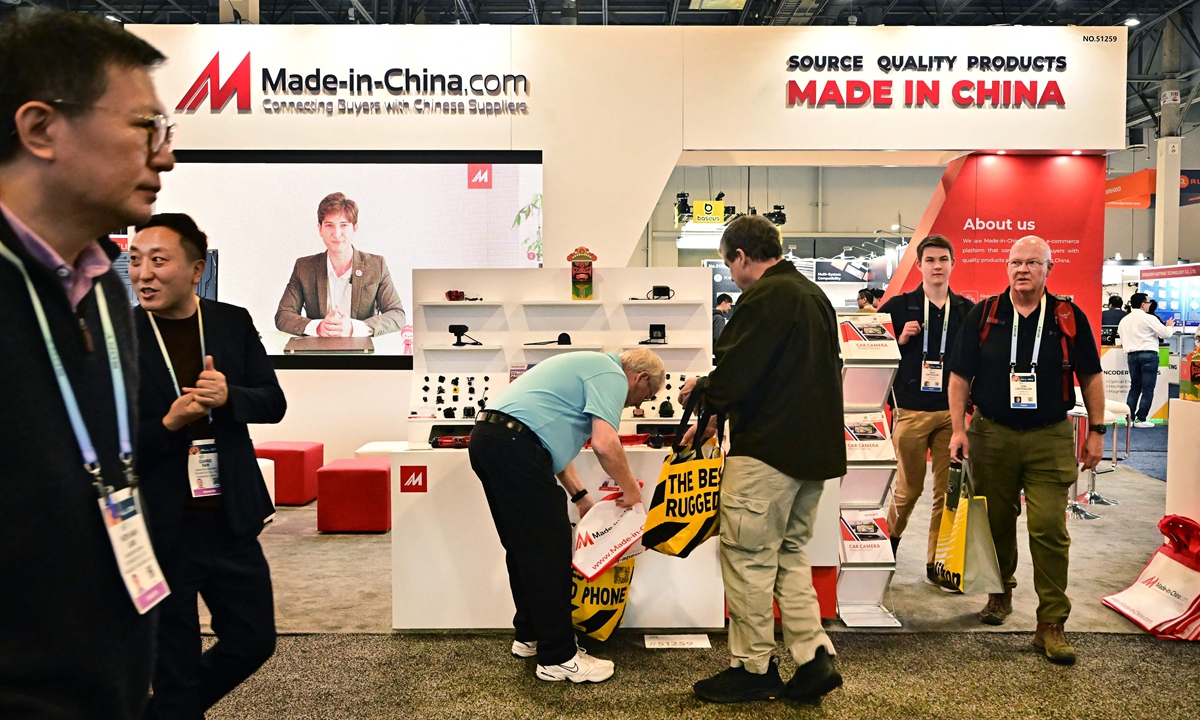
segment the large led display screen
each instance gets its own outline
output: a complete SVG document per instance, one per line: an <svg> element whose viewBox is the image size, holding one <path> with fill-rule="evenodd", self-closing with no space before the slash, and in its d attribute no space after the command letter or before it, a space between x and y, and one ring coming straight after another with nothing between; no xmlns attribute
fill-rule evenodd
<svg viewBox="0 0 1200 720"><path fill-rule="evenodd" d="M208 235L210 246L220 251L221 265L217 291L219 300L248 308L269 354L294 357L409 356L413 351L412 269L537 267L541 259L541 166L539 153L269 152L179 152L180 161L165 179L155 211L188 213Z"/></svg>

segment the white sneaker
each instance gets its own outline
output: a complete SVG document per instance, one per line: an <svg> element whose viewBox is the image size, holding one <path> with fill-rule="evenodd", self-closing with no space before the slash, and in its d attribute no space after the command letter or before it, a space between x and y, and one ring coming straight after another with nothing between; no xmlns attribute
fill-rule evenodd
<svg viewBox="0 0 1200 720"><path fill-rule="evenodd" d="M511 653L515 658L524 659L535 657L537 653L537 640L527 643L515 639L512 644Z"/></svg>
<svg viewBox="0 0 1200 720"><path fill-rule="evenodd" d="M556 681L569 680L574 683L591 682L602 682L610 678L614 672L614 662L593 657L579 650L572 659L562 664L549 666L537 665L536 674L539 679L550 681Z"/></svg>
<svg viewBox="0 0 1200 720"><path fill-rule="evenodd" d="M1135 422L1132 427L1139 428L1153 428L1157 426L1153 423L1148 421L1143 421L1139 422Z"/></svg>

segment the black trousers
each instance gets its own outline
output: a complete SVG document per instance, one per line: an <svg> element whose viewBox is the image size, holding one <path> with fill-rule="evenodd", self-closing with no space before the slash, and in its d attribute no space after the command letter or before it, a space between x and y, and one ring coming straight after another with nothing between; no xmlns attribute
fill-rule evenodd
<svg viewBox="0 0 1200 720"><path fill-rule="evenodd" d="M472 468L482 482L499 538L506 552L506 561L516 613L513 621L517 641L538 641L538 662L542 665L561 664L574 657L577 647L571 620L572 561L570 520L568 516L565 493L556 480L550 455L536 438L497 425L477 424L472 432L469 451Z"/></svg>
<svg viewBox="0 0 1200 720"><path fill-rule="evenodd" d="M172 593L160 605L157 664L153 680L154 693L147 714L150 719L202 720L204 712L252 674L274 653L276 637L273 597L269 566L257 538L239 539L233 536L222 512L185 513L175 545L162 567ZM202 596L212 615L211 625L218 642L202 654L197 596Z"/></svg>

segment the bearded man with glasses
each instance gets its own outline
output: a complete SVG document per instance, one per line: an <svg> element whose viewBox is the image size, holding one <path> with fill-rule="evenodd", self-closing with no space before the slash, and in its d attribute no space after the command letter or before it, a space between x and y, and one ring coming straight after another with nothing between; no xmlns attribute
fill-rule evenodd
<svg viewBox="0 0 1200 720"><path fill-rule="evenodd" d="M1072 607L1067 591L1070 540L1065 522L1068 493L1079 474L1073 430L1066 413L1075 407L1074 379L1079 378L1090 427L1084 446L1084 469L1095 467L1103 451L1105 397L1099 356L1094 335L1083 311L1068 299L1046 293L1046 281L1053 268L1050 246L1040 237L1026 236L1012 245L1007 266L1010 286L1002 295L985 299L968 314L950 361L949 404L953 429L950 456L969 460L976 493L986 497L989 521L1005 591L991 595L979 618L984 624L1001 625L1011 612L1017 560L1016 525L1024 493L1035 589L1039 599L1034 645L1053 663L1074 664L1077 655L1065 636L1064 625ZM968 428L966 424L968 397L976 408Z"/></svg>
<svg viewBox="0 0 1200 720"><path fill-rule="evenodd" d="M102 19L75 13L48 12L0 24L0 291L0 304L5 310L0 356L4 400L0 405L0 481L7 506L15 509L0 526L0 718L140 718L148 698L154 650L155 605L169 594L146 533L137 498L138 355L125 286L110 264L120 251L103 235L148 221L163 173L173 169L169 128L149 71L165 57L146 42Z"/></svg>

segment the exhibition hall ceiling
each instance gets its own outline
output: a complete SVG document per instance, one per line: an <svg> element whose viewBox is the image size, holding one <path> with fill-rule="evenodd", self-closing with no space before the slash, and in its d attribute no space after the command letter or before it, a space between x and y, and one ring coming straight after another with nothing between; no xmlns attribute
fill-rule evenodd
<svg viewBox="0 0 1200 720"><path fill-rule="evenodd" d="M104 16L117 22L143 24L213 24L230 21L236 8L240 17L256 16L259 24L493 24L568 24L628 26L696 25L713 26L752 25L795 26L983 26L998 25L1103 27L1125 25L1129 27L1129 53L1125 104L1128 125L1154 126L1160 107L1162 36L1165 29L1174 25L1181 38L1180 95L1191 97L1193 85L1200 84L1200 4L1192 0L869 0L859 3L842 0L231 0L0 0L0 18L10 13L36 12L37 8L58 8ZM1200 102L1191 114L1193 121L1200 121Z"/></svg>

